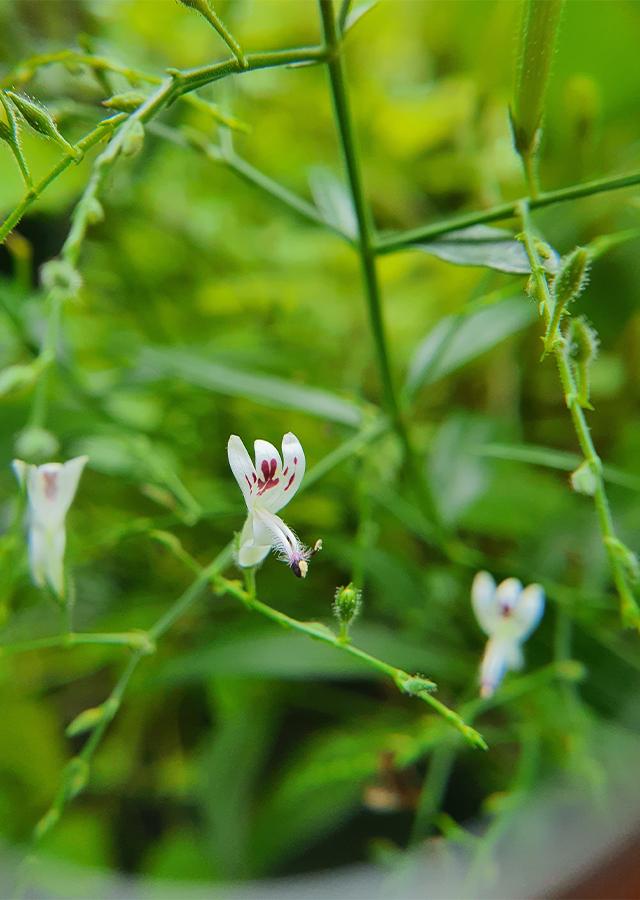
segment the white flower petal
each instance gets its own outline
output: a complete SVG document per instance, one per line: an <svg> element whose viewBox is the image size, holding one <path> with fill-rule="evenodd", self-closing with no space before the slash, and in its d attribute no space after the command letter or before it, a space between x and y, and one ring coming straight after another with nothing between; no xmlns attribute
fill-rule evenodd
<svg viewBox="0 0 640 900"><path fill-rule="evenodd" d="M487 699L492 696L502 680L506 671L508 660L512 647L509 643L491 637L486 645L485 651L480 669L480 696Z"/></svg>
<svg viewBox="0 0 640 900"><path fill-rule="evenodd" d="M14 459L11 464L19 484L21 488L25 488L25 483L26 473L28 468L28 464L23 461L18 459Z"/></svg>
<svg viewBox="0 0 640 900"><path fill-rule="evenodd" d="M284 435L282 443L283 467L282 478L283 478L282 501L277 507L272 507L270 511L277 512L287 504L299 488L304 476L306 463L304 452L300 443L293 433L289 432Z"/></svg>
<svg viewBox="0 0 640 900"><path fill-rule="evenodd" d="M496 584L492 576L487 571L480 571L475 575L471 590L471 596L472 606L478 622L485 633L489 636L493 633L498 622L499 617L494 599Z"/></svg>
<svg viewBox="0 0 640 900"><path fill-rule="evenodd" d="M514 618L517 622L519 627L519 640L524 641L535 629L538 625L542 617L545 606L545 593L543 587L538 584L531 584L524 589L521 594L517 605L514 611Z"/></svg>
<svg viewBox="0 0 640 900"><path fill-rule="evenodd" d="M258 478L258 488L255 498L255 506L273 512L283 506L286 501L282 500L283 492L285 484L283 480L282 464L279 452L272 443L262 440L255 440L254 445L256 470Z"/></svg>
<svg viewBox="0 0 640 900"><path fill-rule="evenodd" d="M58 491L57 502L59 506L63 511L63 518L68 511L75 496L81 475L86 464L89 458L86 454L65 462L62 466L58 475Z"/></svg>
<svg viewBox="0 0 640 900"><path fill-rule="evenodd" d="M237 435L232 435L229 440L227 449L230 466L233 473L243 494L248 509L252 510L257 481L257 477L255 469L250 457L241 439Z"/></svg>
<svg viewBox="0 0 640 900"><path fill-rule="evenodd" d="M46 582L47 562L47 557L46 534L45 530L34 523L30 528L29 533L29 561L32 577L35 584L40 587L44 587Z"/></svg>

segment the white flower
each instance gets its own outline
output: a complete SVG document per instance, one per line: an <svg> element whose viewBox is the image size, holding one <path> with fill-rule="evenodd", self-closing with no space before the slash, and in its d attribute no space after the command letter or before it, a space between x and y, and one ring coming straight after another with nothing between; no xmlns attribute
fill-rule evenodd
<svg viewBox="0 0 640 900"><path fill-rule="evenodd" d="M17 459L13 460L12 467L21 486L26 488L29 507L29 559L32 576L37 585L43 587L46 581L60 598L64 597L64 556L66 540L65 517L75 495L82 472L89 457L81 456L64 463L47 463L39 466L31 465Z"/></svg>
<svg viewBox="0 0 640 900"><path fill-rule="evenodd" d="M501 682L506 671L521 668L524 662L521 645L536 628L544 612L545 598L544 590L539 584L532 584L523 589L521 582L514 578L508 578L497 586L491 575L485 571L480 571L474 578L471 595L473 609L479 624L489 637L480 669L480 695L486 698L491 697Z"/></svg>
<svg viewBox="0 0 640 900"><path fill-rule="evenodd" d="M279 551L280 557L288 563L298 577L305 577L308 569L308 559L322 547L319 541L312 551L301 545L296 535L275 513L285 506L296 492L303 478L305 469L305 458L300 441L290 432L284 435L282 443L282 461L276 448L267 441L255 440L255 468L242 441L238 436L232 435L228 443L228 456L232 471L242 491L249 513L240 536L238 558L238 564L243 567L255 566L265 558L271 548Z"/></svg>

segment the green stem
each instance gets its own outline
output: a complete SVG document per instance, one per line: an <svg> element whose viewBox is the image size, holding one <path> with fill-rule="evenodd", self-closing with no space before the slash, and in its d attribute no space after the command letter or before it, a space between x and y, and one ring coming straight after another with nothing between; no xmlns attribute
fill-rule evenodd
<svg viewBox="0 0 640 900"><path fill-rule="evenodd" d="M518 213L518 209L523 200L519 199L495 206L487 210L465 214L444 221L422 226L395 234L379 237L375 244L376 253L382 254L410 248L412 244L431 240L445 234L464 228L480 224L494 222L515 217ZM626 188L640 183L640 172L634 172L621 176L613 176L553 191L540 193L535 199L525 198L531 211L558 203L582 198L600 193Z"/></svg>
<svg viewBox="0 0 640 900"><path fill-rule="evenodd" d="M425 511L441 530L435 504L420 467L400 410L392 375L385 326L383 318L381 293L377 274L374 244L375 240L374 229L370 210L365 198L346 87L341 44L337 33L332 0L319 0L319 4L327 55L326 62L328 70L337 129L358 226L357 248L359 253L369 320L374 342L378 368L382 382L385 405L406 455L413 479L425 507Z"/></svg>
<svg viewBox="0 0 640 900"><path fill-rule="evenodd" d="M43 192L61 173L67 169L72 162L77 162L73 155L67 154L24 198L0 226L0 243L2 243L28 209L40 196ZM91 132L76 144L75 148L83 153L101 141L106 135L127 118L125 114L119 114L102 122Z"/></svg>
<svg viewBox="0 0 640 900"><path fill-rule="evenodd" d="M113 633L76 633L72 632L11 644L0 645L0 658L20 653L49 648L62 647L66 648L82 645L115 645L128 647L132 649L147 649L148 652L152 652L154 648L146 632Z"/></svg>
<svg viewBox="0 0 640 900"><path fill-rule="evenodd" d="M260 613L280 625L308 635L314 639L328 644L362 661L371 667L390 677L401 691L420 697L462 733L467 740L474 745L486 749L486 745L480 734L465 723L461 717L428 693L436 685L418 676L411 676L406 672L388 664L344 641L323 624L316 622L304 622L294 619L256 599L254 587L244 591L239 583L216 577L213 581L221 591L235 597L249 608ZM422 688L413 692L410 688L414 681L419 681Z"/></svg>
<svg viewBox="0 0 640 900"><path fill-rule="evenodd" d="M426 777L424 781L412 828L410 842L412 844L422 841L432 833L434 819L441 808L449 778L456 758L456 750L447 744L442 744L434 748L430 761Z"/></svg>
<svg viewBox="0 0 640 900"><path fill-rule="evenodd" d="M566 402L585 461L590 464L596 483L594 498L603 540L610 562L616 587L621 601L621 613L624 624L640 629L640 610L630 589L621 556L624 551L631 553L621 543L616 535L602 473L602 462L594 446L582 407L576 401L578 390L568 361L564 339L558 338L551 349L555 357ZM539 300L543 302L545 319L548 325L553 316L553 304L543 266L539 257L531 224L528 203L522 200L519 208L524 242Z"/></svg>
<svg viewBox="0 0 640 900"><path fill-rule="evenodd" d="M236 58L243 69L247 67L246 61L241 48L228 31L213 9L206 0L186 0L185 5L192 7L202 14L204 18L208 21L227 45Z"/></svg>

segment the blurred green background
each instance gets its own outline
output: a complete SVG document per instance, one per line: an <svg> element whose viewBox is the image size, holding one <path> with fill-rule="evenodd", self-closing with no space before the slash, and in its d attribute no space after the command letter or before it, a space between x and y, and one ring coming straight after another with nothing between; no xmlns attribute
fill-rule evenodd
<svg viewBox="0 0 640 900"><path fill-rule="evenodd" d="M325 543L303 583L271 555L258 574L258 597L296 618L330 622L334 588L355 579L364 587L364 613L353 631L354 645L437 681L443 703L473 698L484 638L470 611L469 588L476 568L545 585L549 601L544 620L526 647L527 674L561 658L566 634L586 676L578 689L551 678L478 719L490 752L468 749L427 707L332 649L280 629L232 600L210 595L180 620L139 668L96 756L88 786L42 843L44 853L75 862L165 878L220 880L290 874L379 858L408 843L419 789L436 747L452 750L437 832L457 837L452 823L499 815L498 794L531 790L560 768L588 792L606 799L608 774L598 761L604 727L635 732L640 727L638 635L620 631L617 605L591 499L574 494L556 459L538 448L579 452L552 359L539 363L542 327L521 277L482 267L457 266L414 248L379 259L393 369L406 401L408 422L442 517L466 549L452 559L433 545L396 437L383 434L309 486L287 509L286 519L306 544ZM118 162L104 192L105 220L91 227L79 261L84 283L79 300L67 305L47 424L59 443L56 460L88 452L90 460L68 519L68 560L75 581L77 630L120 631L149 627L191 582L191 572L149 533L170 530L196 559L207 564L242 526L246 510L225 458L229 434L279 443L287 430L300 437L310 468L372 420L382 402L356 254L347 244L187 144L228 139L209 112L179 102L153 120L139 156ZM507 123L520 7L517 2L382 0L346 36L345 52L364 178L378 229L403 229L526 194ZM566 6L549 92L539 176L545 191L638 167L640 160L640 6L631 0L571 1ZM0 832L11 843L23 843L53 799L63 766L84 740L63 735L76 714L105 700L126 661L125 649L76 647L0 657ZM32 54L82 47L153 76L226 58L226 47L201 17L172 0L6 0L0 7L0 78ZM334 216L344 208L344 182L325 68L319 66L246 72L203 89L200 95L246 126L233 134L236 152L258 169ZM637 242L631 239L595 260L588 289L575 304L601 335L588 420L601 457L629 474L609 489L620 537L640 548L640 286ZM70 167L29 211L0 255L0 365L28 362L46 327L37 268L59 252L97 149L80 165ZM215 7L246 51L316 45L320 40L317 6L308 0L228 2ZM560 255L599 236L638 226L640 190L631 188L536 212L535 224ZM43 67L22 89L48 106L66 138L76 141L104 116L105 88L85 65ZM59 613L32 585L24 559L5 590L8 613L1 640L8 643L57 632ZM1 398L0 517L9 523L18 492L9 466L32 399L26 389ZM6 147L0 149L0 211L4 219L24 195L20 172ZM426 373L416 352L426 337L457 314L458 337ZM61 158L57 145L25 132L24 153L37 179ZM522 756L532 741L537 749L523 785ZM108 75L112 92L131 89L122 76Z"/></svg>

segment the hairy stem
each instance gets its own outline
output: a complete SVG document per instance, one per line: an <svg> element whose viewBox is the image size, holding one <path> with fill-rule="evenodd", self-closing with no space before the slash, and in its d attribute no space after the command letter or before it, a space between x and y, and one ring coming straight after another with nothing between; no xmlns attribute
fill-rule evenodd
<svg viewBox="0 0 640 900"><path fill-rule="evenodd" d="M555 357L566 403L586 463L590 465L596 484L594 499L603 540L608 555L621 605L621 613L624 624L640 629L640 611L630 587L622 558L625 552L631 555L627 548L621 543L616 535L602 473L602 463L593 443L583 409L577 401L578 391L568 359L564 339L560 337L554 343L551 351ZM539 301L543 304L543 314L548 326L553 316L553 304L545 272L538 253L530 220L529 205L526 201L520 201L519 212L522 223L522 235Z"/></svg>

